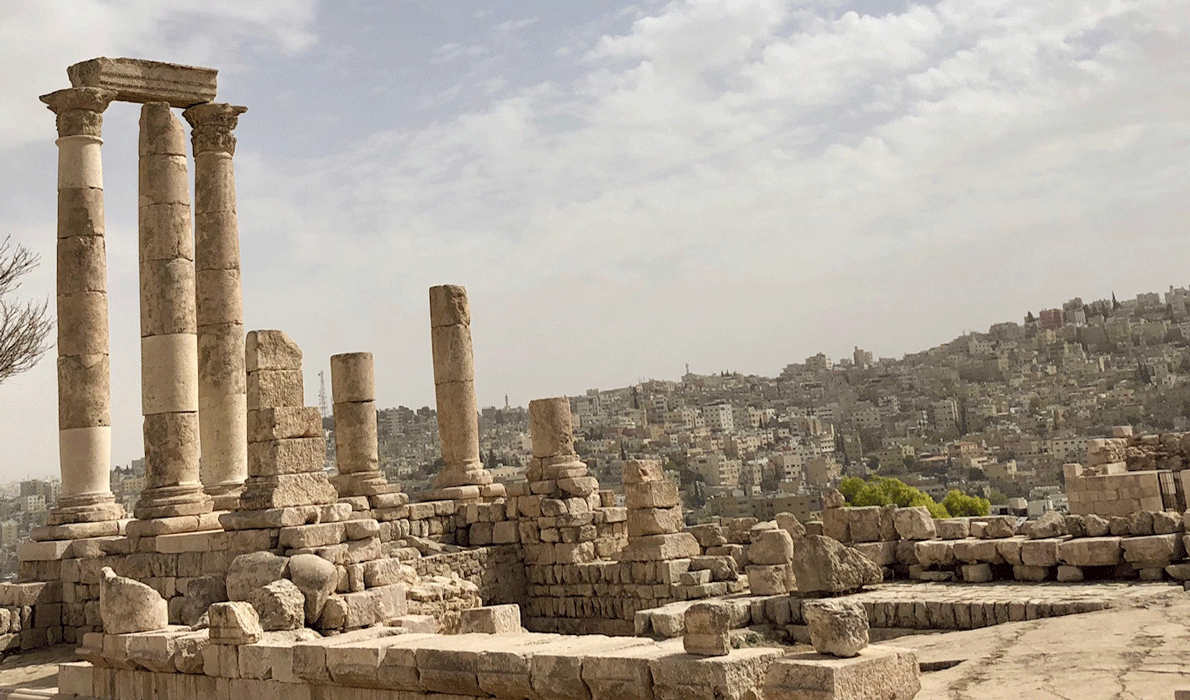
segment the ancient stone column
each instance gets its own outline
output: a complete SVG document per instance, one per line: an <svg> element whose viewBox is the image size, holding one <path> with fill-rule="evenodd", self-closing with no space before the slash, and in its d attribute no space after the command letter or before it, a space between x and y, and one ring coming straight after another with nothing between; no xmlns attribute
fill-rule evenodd
<svg viewBox="0 0 1190 700"><path fill-rule="evenodd" d="M186 109L182 114L192 126L192 142L195 161L195 271L198 359L198 391L202 481L217 510L234 510L247 473L245 338L243 315L238 226L233 161L236 139L232 133L245 107L209 102Z"/></svg>
<svg viewBox="0 0 1190 700"><path fill-rule="evenodd" d="M480 455L477 404L474 386L474 374L469 305L465 287L453 285L440 285L429 289L433 366L441 453L445 466L434 482L437 489L490 484L493 478L483 467Z"/></svg>
<svg viewBox="0 0 1190 700"><path fill-rule="evenodd" d="M178 516L188 516L211 512L212 504L200 483L194 252L184 130L166 102L156 102L143 105L140 122L139 195L140 305L142 345L142 401L146 486L135 509L135 516L142 520Z"/></svg>
<svg viewBox="0 0 1190 700"><path fill-rule="evenodd" d="M336 464L339 475L332 480L340 496L371 496L391 490L379 469L377 420L375 400L373 354L364 352L335 355L331 357L332 392L335 427Z"/></svg>
<svg viewBox="0 0 1190 700"><path fill-rule="evenodd" d="M110 385L106 259L101 148L102 114L117 93L101 88L69 88L40 97L57 116L59 158L58 191L57 276L59 438L62 490L56 507L49 515L50 525L111 521L124 517L123 508L115 502L110 489Z"/></svg>

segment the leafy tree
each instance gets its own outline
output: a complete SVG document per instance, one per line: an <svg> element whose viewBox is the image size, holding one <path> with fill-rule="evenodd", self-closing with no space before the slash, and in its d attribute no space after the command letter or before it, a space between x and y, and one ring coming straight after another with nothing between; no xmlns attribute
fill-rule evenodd
<svg viewBox="0 0 1190 700"><path fill-rule="evenodd" d="M877 477L867 482L851 476L840 483L840 491L847 498L847 492L853 492L854 496L847 500L854 506L878 506L895 505L901 507L912 507L925 506L935 518L949 517L947 510L942 504L938 504L926 493L908 485L898 479L889 477Z"/></svg>
<svg viewBox="0 0 1190 700"><path fill-rule="evenodd" d="M966 517L987 516L990 510L990 501L984 498L965 495L956 489L952 489L941 503L953 517Z"/></svg>
<svg viewBox="0 0 1190 700"><path fill-rule="evenodd" d="M838 489L845 499L847 503L854 504L856 495L866 484L863 479L856 477L845 477L840 482Z"/></svg>
<svg viewBox="0 0 1190 700"><path fill-rule="evenodd" d="M51 346L48 338L54 324L48 313L48 302L11 303L5 300L6 296L20 287L20 278L37 266L40 258L19 244L14 248L6 237L0 245L0 382L31 369L41 358Z"/></svg>

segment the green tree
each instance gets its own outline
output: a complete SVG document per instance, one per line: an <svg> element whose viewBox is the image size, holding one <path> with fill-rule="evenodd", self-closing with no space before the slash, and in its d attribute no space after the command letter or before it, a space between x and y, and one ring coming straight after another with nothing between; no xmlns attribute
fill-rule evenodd
<svg viewBox="0 0 1190 700"><path fill-rule="evenodd" d="M926 507L934 518L950 517L944 506L935 502L929 495L920 490L906 484L898 479L890 477L876 477L866 482L857 478L851 477L840 482L840 492L847 496L844 488L855 494L848 501L855 506L879 506L894 505L900 507Z"/></svg>
<svg viewBox="0 0 1190 700"><path fill-rule="evenodd" d="M990 501L984 498L966 495L953 488L943 500L942 504L952 517L968 517L987 516L990 510Z"/></svg>

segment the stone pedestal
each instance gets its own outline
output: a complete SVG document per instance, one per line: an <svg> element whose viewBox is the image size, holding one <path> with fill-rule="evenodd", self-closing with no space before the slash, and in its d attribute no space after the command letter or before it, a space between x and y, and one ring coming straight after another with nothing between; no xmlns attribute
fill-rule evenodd
<svg viewBox="0 0 1190 700"><path fill-rule="evenodd" d="M372 353L361 352L335 355L331 357L332 393L334 404L336 463L339 475L332 480L340 496L372 496L394 491L379 470L378 433L374 383L374 365Z"/></svg>
<svg viewBox="0 0 1190 700"><path fill-rule="evenodd" d="M195 281L197 304L198 391L201 452L200 477L217 510L234 510L247 473L246 394L245 350L238 228L233 162L236 140L233 131L246 107L209 103L187 108L182 114L192 126L192 142L195 161Z"/></svg>
<svg viewBox="0 0 1190 700"><path fill-rule="evenodd" d="M474 387L474 375L469 305L465 288L453 284L430 287L429 294L434 377L441 452L445 465L435 480L434 498L455 498L482 495L479 487L492 484L492 476L483 467L480 456L477 405Z"/></svg>
<svg viewBox="0 0 1190 700"><path fill-rule="evenodd" d="M143 105L140 123L139 198L140 278L140 305L142 348L142 403L146 473L146 485L134 513L139 521L211 512L212 506L200 483L194 252L184 130L166 102L154 102Z"/></svg>
<svg viewBox="0 0 1190 700"><path fill-rule="evenodd" d="M113 521L124 516L123 508L115 502L110 489L110 388L107 287L101 146L102 114L117 93L102 88L82 87L57 91L41 98L57 116L59 158L58 179L57 289L59 440L62 489L56 508L49 515L48 523L53 526Z"/></svg>

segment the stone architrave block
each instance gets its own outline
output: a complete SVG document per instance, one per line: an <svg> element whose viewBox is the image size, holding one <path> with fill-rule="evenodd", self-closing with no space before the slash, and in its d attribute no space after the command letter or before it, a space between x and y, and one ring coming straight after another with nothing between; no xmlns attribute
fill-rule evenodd
<svg viewBox="0 0 1190 700"><path fill-rule="evenodd" d="M116 91L116 100L137 103L168 102L172 108L185 108L215 100L217 85L217 70L206 68L139 59L101 57L72 65L66 70L72 86L101 88Z"/></svg>
<svg viewBox="0 0 1190 700"><path fill-rule="evenodd" d="M315 472L322 470L326 455L326 447L325 438L319 437L281 439L248 443L248 473L257 476L272 476Z"/></svg>

